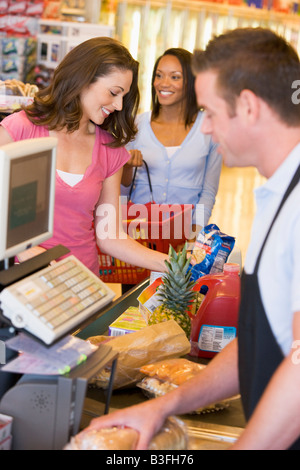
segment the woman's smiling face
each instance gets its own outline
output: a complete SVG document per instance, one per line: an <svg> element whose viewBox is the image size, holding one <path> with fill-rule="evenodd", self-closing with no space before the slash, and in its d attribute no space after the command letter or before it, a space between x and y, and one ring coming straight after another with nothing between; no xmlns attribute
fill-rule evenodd
<svg viewBox="0 0 300 470"><path fill-rule="evenodd" d="M184 98L185 100L184 83L182 67L179 60L175 56L171 55L165 55L160 59L156 70L155 77L153 85L155 89L159 103L162 105L172 105L181 102Z"/></svg>
<svg viewBox="0 0 300 470"><path fill-rule="evenodd" d="M102 125L104 121L112 112L121 110L123 106L123 99L130 89L132 81L132 71L116 69L107 75L99 78L82 92L81 97L81 102L83 114L82 119L91 121L98 125Z"/></svg>

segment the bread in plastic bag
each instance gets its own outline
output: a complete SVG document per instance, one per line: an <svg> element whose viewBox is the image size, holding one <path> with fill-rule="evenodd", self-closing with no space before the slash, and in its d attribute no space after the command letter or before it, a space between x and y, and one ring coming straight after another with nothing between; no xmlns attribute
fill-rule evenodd
<svg viewBox="0 0 300 470"><path fill-rule="evenodd" d="M154 377L173 383L171 384L179 385L183 383L194 376L206 367L205 365L190 361L184 358L178 358L174 359L164 360L153 364L149 364L141 367L141 372L146 375L150 377Z"/></svg>
<svg viewBox="0 0 300 470"><path fill-rule="evenodd" d="M89 429L85 430L71 438L70 442L65 446L64 450L134 450L138 441L138 431L127 427L113 427L97 430ZM175 417L169 417L160 430L152 439L149 446L149 450L186 450L188 447L188 437L186 428L183 422Z"/></svg>
<svg viewBox="0 0 300 470"><path fill-rule="evenodd" d="M109 344L114 352L118 353L117 364L114 381L113 388L117 389L136 384L145 375L139 370L142 366L165 359L178 357L186 355L190 350L190 343L181 327L173 320L148 326L137 332L115 337L110 337ZM108 387L111 369L110 366L101 370L95 377L91 379L90 384L100 388L106 389ZM98 336L87 338L93 344L98 344L109 339L106 337Z"/></svg>
<svg viewBox="0 0 300 470"><path fill-rule="evenodd" d="M107 428L99 430L88 429L88 430L82 432L71 438L70 442L65 446L64 450L131 450L135 448L138 438L138 433L136 430L129 428L114 427L112 428Z"/></svg>
<svg viewBox="0 0 300 470"><path fill-rule="evenodd" d="M183 358L177 358L158 362L141 367L141 371L146 375L137 385L149 399L165 395L175 389L180 385L199 374L206 366L202 364L196 363ZM229 406L229 401L224 401L224 402L212 404L204 408L200 408L188 414L203 414L211 412L223 410Z"/></svg>

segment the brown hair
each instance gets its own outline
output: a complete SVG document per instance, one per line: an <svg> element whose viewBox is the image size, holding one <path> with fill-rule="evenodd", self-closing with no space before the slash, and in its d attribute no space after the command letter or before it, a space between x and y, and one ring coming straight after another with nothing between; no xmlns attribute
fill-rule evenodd
<svg viewBox="0 0 300 470"><path fill-rule="evenodd" d="M46 125L50 130L55 129L61 130L65 127L69 133L78 129L82 113L80 97L83 90L99 78L107 75L117 69L122 70L132 70L133 78L129 93L124 96L122 110L115 112L108 116L100 127L106 130L114 136L114 140L109 145L113 147L118 147L126 144L133 139L136 133L135 120L139 104L138 75L138 63L121 43L108 37L96 37L81 43L67 54L55 70L51 84L46 88L38 92L32 105L26 108L25 111L30 121L37 125Z"/></svg>
<svg viewBox="0 0 300 470"><path fill-rule="evenodd" d="M160 106L156 93L154 86L154 82L158 65L162 57L169 55L175 56L179 61L181 65L183 74L183 85L185 89L185 107L184 112L185 126L188 126L194 122L198 109L197 101L195 91L195 78L192 71L192 54L188 51L184 49L180 48L170 48L165 51L156 61L153 69L151 85L152 85L152 118L156 118L159 114Z"/></svg>
<svg viewBox="0 0 300 470"><path fill-rule="evenodd" d="M210 70L215 71L218 75L217 83L221 94L228 104L230 110L234 115L236 99L244 88L250 90L266 102L277 114L283 122L290 126L300 125L300 107L292 103L292 83L300 78L300 66L298 54L287 41L270 30L263 28L239 28L213 38L208 44L205 51L194 51L193 62L193 69L195 74Z"/></svg>

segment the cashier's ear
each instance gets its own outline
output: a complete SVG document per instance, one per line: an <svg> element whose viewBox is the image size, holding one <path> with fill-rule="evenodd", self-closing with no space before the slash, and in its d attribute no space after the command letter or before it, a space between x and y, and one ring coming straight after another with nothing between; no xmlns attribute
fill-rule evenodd
<svg viewBox="0 0 300 470"><path fill-rule="evenodd" d="M237 106L236 108L240 116L244 120L247 125L255 124L260 117L261 105L261 99L250 90L244 88L237 99Z"/></svg>

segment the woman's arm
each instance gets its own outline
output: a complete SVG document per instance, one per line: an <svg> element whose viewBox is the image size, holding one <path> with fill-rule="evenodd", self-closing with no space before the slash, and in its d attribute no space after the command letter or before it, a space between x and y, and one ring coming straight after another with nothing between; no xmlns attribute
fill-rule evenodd
<svg viewBox="0 0 300 470"><path fill-rule="evenodd" d="M13 140L12 138L6 130L0 125L0 146L5 145L9 143L13 142Z"/></svg>
<svg viewBox="0 0 300 470"><path fill-rule="evenodd" d="M103 186L100 198L96 208L95 217L95 223L97 242L101 250L109 255L128 263L155 271L164 272L166 268L164 261L168 258L167 255L150 249L144 246L138 242L132 239L125 233L123 229L120 210L119 206L120 202L120 184L122 173L122 168L119 171L105 180Z"/></svg>

